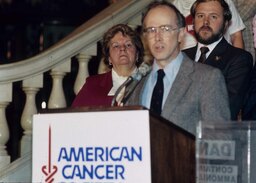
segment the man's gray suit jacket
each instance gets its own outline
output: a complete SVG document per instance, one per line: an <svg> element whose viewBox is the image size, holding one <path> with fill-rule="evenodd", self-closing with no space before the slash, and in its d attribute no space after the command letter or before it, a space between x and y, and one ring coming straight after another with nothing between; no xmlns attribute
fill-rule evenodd
<svg viewBox="0 0 256 183"><path fill-rule="evenodd" d="M224 79L222 74L219 69L214 68L206 65L194 62L190 59L184 54L184 58L181 65L177 75L174 81L162 110L161 116L180 127L193 134L196 135L196 127L199 121L230 121L230 114L227 91ZM142 96L142 92L149 75L145 76L134 90L134 91L128 100L126 105L141 105Z"/></svg>

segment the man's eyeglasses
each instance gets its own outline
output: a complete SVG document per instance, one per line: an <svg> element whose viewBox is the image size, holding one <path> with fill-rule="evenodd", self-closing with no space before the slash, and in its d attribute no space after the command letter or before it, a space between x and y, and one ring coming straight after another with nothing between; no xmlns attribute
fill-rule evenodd
<svg viewBox="0 0 256 183"><path fill-rule="evenodd" d="M162 25L158 27L149 27L144 29L143 31L147 36L152 37L158 32L164 35L165 34L171 33L172 32L180 28L176 27L172 27L171 25Z"/></svg>

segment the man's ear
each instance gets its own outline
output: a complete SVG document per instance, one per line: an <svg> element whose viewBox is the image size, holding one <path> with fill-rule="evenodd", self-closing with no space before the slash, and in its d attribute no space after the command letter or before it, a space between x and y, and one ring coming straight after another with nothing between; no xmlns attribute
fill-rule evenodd
<svg viewBox="0 0 256 183"><path fill-rule="evenodd" d="M181 43L183 40L185 35L185 31L186 31L184 27L183 28L179 28L178 42Z"/></svg>
<svg viewBox="0 0 256 183"><path fill-rule="evenodd" d="M226 21L224 24L224 32L226 32L228 28L231 23L231 21Z"/></svg>

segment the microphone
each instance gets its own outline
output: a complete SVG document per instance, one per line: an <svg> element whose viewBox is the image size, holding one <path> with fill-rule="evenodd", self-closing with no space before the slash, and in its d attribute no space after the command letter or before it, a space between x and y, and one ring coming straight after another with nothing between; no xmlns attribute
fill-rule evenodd
<svg viewBox="0 0 256 183"><path fill-rule="evenodd" d="M143 62L135 73L128 77L126 81L118 88L115 94L113 100L112 98L111 106L114 106L116 99L118 95L125 86L127 90L127 88L130 84L131 86L127 91L125 90L124 96L121 102L122 103L124 104L127 100L141 79L149 73L151 69L151 66Z"/></svg>
<svg viewBox="0 0 256 183"><path fill-rule="evenodd" d="M151 66L146 63L143 62L140 67L139 67L137 72L136 72L130 76L128 77L131 78L133 79L131 80L139 81L143 78L142 77L146 76L147 73L151 70Z"/></svg>

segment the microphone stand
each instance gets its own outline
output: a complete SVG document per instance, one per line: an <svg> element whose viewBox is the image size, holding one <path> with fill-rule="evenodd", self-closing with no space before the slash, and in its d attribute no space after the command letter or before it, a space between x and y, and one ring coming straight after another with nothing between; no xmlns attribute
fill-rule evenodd
<svg viewBox="0 0 256 183"><path fill-rule="evenodd" d="M134 82L129 84L125 91L124 96L121 101L121 105L122 103L124 105L127 101L133 92L137 85L138 85L139 81L134 81Z"/></svg>
<svg viewBox="0 0 256 183"><path fill-rule="evenodd" d="M123 88L126 87L125 90L124 95L121 101L122 106L124 104L125 104L133 91L142 78L143 77L151 70L151 68L148 64L144 63L139 67L137 72L131 76L129 76L125 82L119 87L115 93L115 94L111 102L111 106L113 106L117 103L116 102L117 97ZM127 86L132 85L129 87Z"/></svg>
<svg viewBox="0 0 256 183"><path fill-rule="evenodd" d="M128 86L129 85L130 85L133 80L133 78L132 77L128 77L126 81L119 87L115 93L115 94L111 102L111 106L115 106L115 103L118 95L124 87Z"/></svg>

